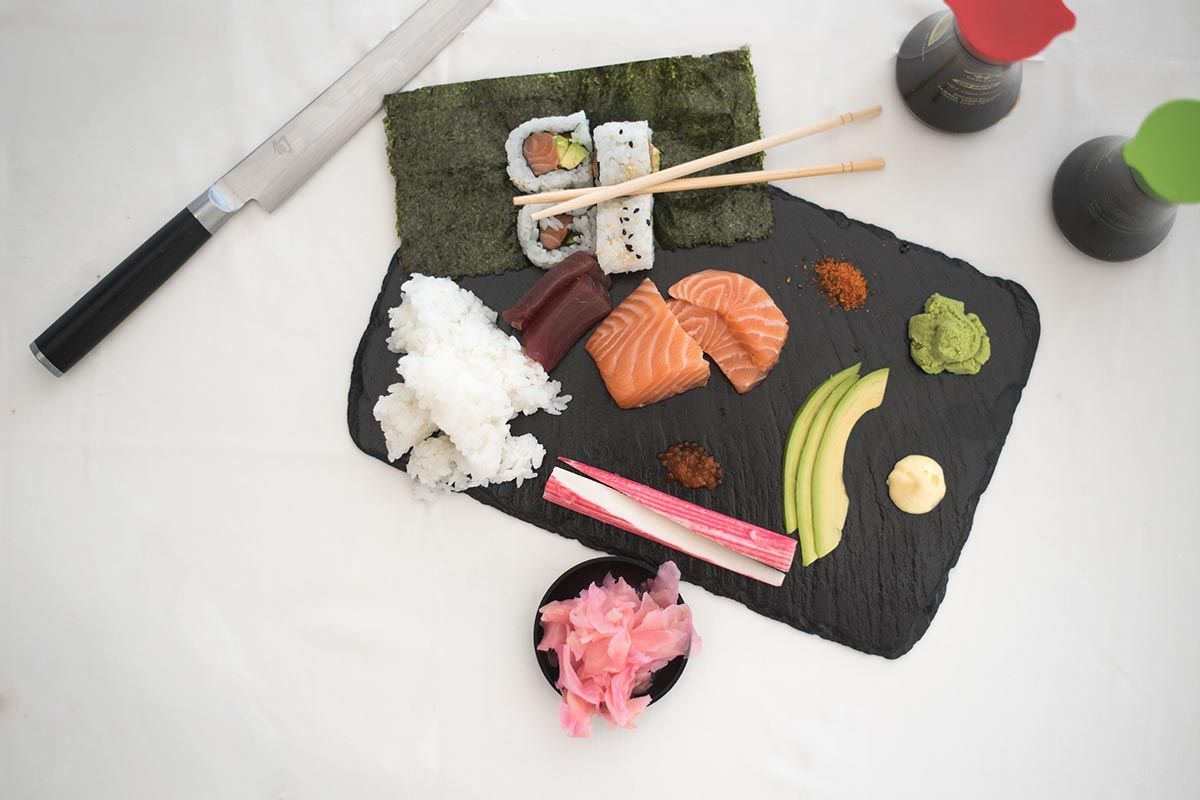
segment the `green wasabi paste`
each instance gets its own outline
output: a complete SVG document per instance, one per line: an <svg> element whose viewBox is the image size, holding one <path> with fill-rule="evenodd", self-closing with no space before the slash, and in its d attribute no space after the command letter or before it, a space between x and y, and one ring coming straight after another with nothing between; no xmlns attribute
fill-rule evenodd
<svg viewBox="0 0 1200 800"><path fill-rule="evenodd" d="M908 324L911 356L916 364L928 374L939 374L944 371L962 375L975 375L991 355L990 340L984 326L976 313L965 313L964 303L935 293L928 298L924 306L924 312L911 317Z"/></svg>

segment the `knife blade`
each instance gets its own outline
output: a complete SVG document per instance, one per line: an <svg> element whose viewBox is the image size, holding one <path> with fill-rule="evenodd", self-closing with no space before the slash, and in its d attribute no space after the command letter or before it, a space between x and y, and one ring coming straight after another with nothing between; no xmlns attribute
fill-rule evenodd
<svg viewBox="0 0 1200 800"><path fill-rule="evenodd" d="M269 212L278 207L380 109L384 95L400 90L480 13L492 0L428 0L347 72L142 244L29 345L33 355L53 374L60 377L110 333L192 256L224 223L252 200Z"/></svg>

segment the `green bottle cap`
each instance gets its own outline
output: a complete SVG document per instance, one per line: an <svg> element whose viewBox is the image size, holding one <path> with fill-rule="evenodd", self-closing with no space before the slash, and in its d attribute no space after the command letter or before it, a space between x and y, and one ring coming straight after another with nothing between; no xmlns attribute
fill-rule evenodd
<svg viewBox="0 0 1200 800"><path fill-rule="evenodd" d="M1144 120L1135 137L1123 146L1123 160L1153 193L1167 202L1177 204L1200 202L1200 100L1180 99L1167 102L1153 110Z"/></svg>

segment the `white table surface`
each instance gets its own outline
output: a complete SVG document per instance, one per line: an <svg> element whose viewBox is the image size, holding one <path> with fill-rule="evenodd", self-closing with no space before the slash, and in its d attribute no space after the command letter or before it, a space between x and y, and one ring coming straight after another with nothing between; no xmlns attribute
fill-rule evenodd
<svg viewBox="0 0 1200 800"><path fill-rule="evenodd" d="M1200 306L1200 209L1184 208L1168 241L1142 261L1110 266L1078 256L1055 231L1048 188L1060 159L1093 135L1131 133L1156 103L1200 92L1200 8L1193 0L1075 1L1080 25L1027 67L1021 103L1011 117L982 135L956 139L921 128L899 104L891 75L898 41L936 2L618 2L565 6L498 0L414 84L428 84L752 45L764 129L770 133L880 100L883 118L771 152L768 168L884 154L886 172L789 184L789 190L1024 283L1041 307L1043 336L1030 383L940 611L922 642L898 662L871 657L775 623L693 586L684 587L707 646L679 686L630 733L599 724L591 741L567 740L529 648L530 614L545 585L563 569L595 553L458 496L428 508L414 500L403 475L359 453L346 433L345 410L349 365L396 240L382 126L376 117L275 215L248 207L132 318L64 378L54 379L29 356L28 342L147 235L329 83L417 5L416 1L200 3L177 0L3 0L0 28L0 798L608 797L634 790L656 797L1196 797L1200 783L1200 581L1197 311ZM576 42L534 49L529 38L554 34L577 9Z"/></svg>

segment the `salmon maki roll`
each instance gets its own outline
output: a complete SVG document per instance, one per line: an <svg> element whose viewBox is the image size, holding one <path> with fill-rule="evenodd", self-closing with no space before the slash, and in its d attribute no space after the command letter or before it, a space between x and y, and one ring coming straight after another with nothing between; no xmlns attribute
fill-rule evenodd
<svg viewBox="0 0 1200 800"><path fill-rule="evenodd" d="M532 220L532 214L549 206L545 204L534 204L521 207L518 213L517 228L518 239L525 256L536 266L543 269L550 269L576 252L595 253L595 225L596 213L594 207L569 214L562 214L536 222Z"/></svg>
<svg viewBox="0 0 1200 800"><path fill-rule="evenodd" d="M595 174L601 185L612 185L650 174L658 170L661 155L653 143L653 132L647 121L625 121L601 124L596 127L593 134L596 160Z"/></svg>
<svg viewBox="0 0 1200 800"><path fill-rule="evenodd" d="M597 206L596 237L596 254L602 269L610 274L638 271L652 268L654 262L653 195L641 195L604 201ZM658 169L660 154L652 142L653 132L646 121L607 122L596 127L593 134L596 160L594 171L601 185L612 185L650 174Z"/></svg>
<svg viewBox="0 0 1200 800"><path fill-rule="evenodd" d="M510 133L506 142L507 172L511 181L521 192L530 193L587 187L593 184L591 165L593 145L587 118L583 110L567 116L558 116L532 119L521 124Z"/></svg>
<svg viewBox="0 0 1200 800"><path fill-rule="evenodd" d="M652 268L654 263L653 195L640 195L631 197L623 197L601 202L596 209L596 255L604 273L614 274L638 271Z"/></svg>

